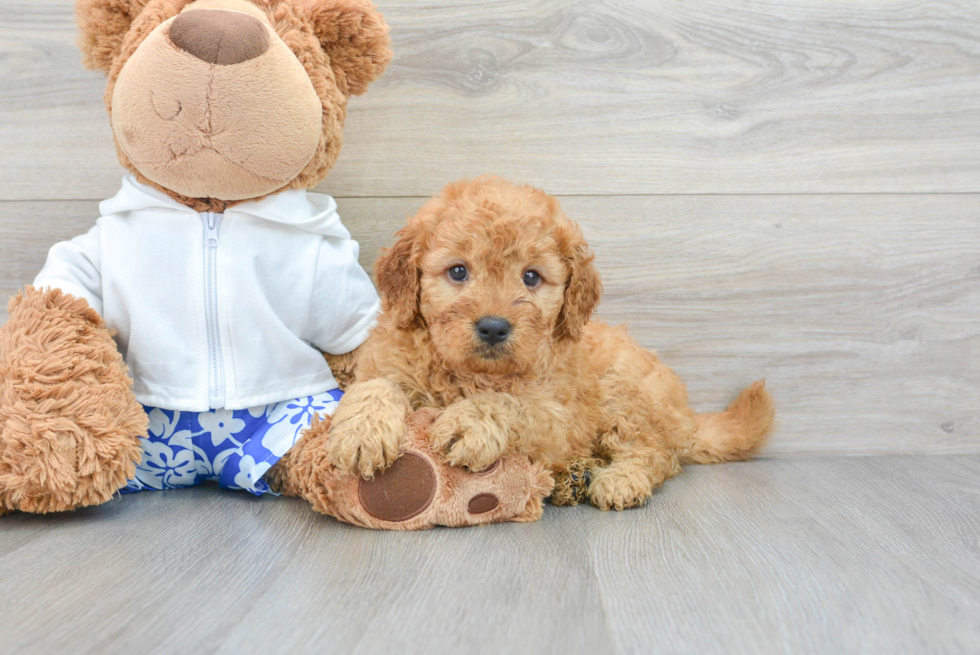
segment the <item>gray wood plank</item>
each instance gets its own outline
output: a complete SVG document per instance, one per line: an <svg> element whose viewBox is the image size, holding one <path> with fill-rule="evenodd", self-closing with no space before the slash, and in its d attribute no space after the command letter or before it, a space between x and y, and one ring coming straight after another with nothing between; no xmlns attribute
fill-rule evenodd
<svg viewBox="0 0 980 655"><path fill-rule="evenodd" d="M797 458L687 469L658 492L646 508L607 514L588 507L548 508L541 523L409 534L373 533L317 516L299 500L261 498L210 488L130 495L71 515L47 516L9 515L0 519L0 653L242 652L430 653L439 652L617 653L977 652L980 636L980 457Z"/></svg>
<svg viewBox="0 0 980 655"><path fill-rule="evenodd" d="M387 75L366 96L352 100L344 153L323 189L341 196L426 195L449 180L490 171L537 182L563 194L980 191L980 5L971 0L920 3L907 0L866 0L856 3L769 0L680 3L661 0L564 1L489 0L478 2L387 0L381 3L393 31L395 58ZM5 55L0 62L0 199L92 199L114 192L120 174L102 101L103 79L80 68L69 0L0 0L0 37Z"/></svg>
<svg viewBox="0 0 980 655"><path fill-rule="evenodd" d="M529 652L610 652L610 628L602 612L592 553L583 537L581 518L572 515L568 520L470 530L464 536L450 530L404 535L373 535L351 527L350 546L339 550L334 537L325 531L312 532L303 549L222 644L218 652L231 654L250 651L306 652L326 648L334 652L381 653L505 652L518 635ZM310 630L256 632L254 625L310 625Z"/></svg>
<svg viewBox="0 0 980 655"><path fill-rule="evenodd" d="M980 262L975 249L980 240L980 197L973 195L808 195L788 196L565 197L562 201L567 213L581 222L594 248L607 291L599 315L614 323L626 322L642 344L655 350L686 379L695 406L706 412L724 406L740 387L764 375L776 397L782 424L765 452L770 455L807 454L980 453ZM41 203L0 202L0 296L5 297L34 277L51 242L85 231L96 215L97 203L81 201ZM362 244L361 262L369 269L378 251L423 199L347 199L339 199L341 215Z"/></svg>
<svg viewBox="0 0 980 655"><path fill-rule="evenodd" d="M980 513L980 470L976 459L875 458L770 460L758 466L728 466L723 474L705 467L688 467L677 488L666 487L649 513L629 513L614 522L594 513L584 515L607 617L615 617L614 641L618 653L645 653L655 643L659 652L719 653L804 652L835 653L966 653L980 650Z"/></svg>

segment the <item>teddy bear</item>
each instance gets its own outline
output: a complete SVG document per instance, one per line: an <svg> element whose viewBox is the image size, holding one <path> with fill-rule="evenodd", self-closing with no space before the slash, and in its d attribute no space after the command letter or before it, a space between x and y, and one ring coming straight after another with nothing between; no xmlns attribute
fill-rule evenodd
<svg viewBox="0 0 980 655"><path fill-rule="evenodd" d="M100 204L100 217L90 232L52 247L38 278L9 302L9 319L0 331L0 511L57 512L103 503L119 494L184 487L212 481L230 489L305 497L316 510L366 527L400 529L537 519L552 484L551 474L521 458L500 461L494 470L475 473L447 466L427 447L426 430L434 418L429 410L410 417L401 456L391 468L368 480L337 473L325 455L330 419L356 360L354 353L372 329L380 305L372 282L358 263L358 246L341 222L333 198L308 191L328 174L339 154L347 104L383 72L391 56L385 20L368 0L77 0L83 63L108 75L105 97L119 161L128 172L117 195Z"/></svg>

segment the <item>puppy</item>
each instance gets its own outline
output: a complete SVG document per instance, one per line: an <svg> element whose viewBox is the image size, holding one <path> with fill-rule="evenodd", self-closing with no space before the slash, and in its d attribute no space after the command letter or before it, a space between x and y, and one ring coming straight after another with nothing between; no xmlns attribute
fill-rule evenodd
<svg viewBox="0 0 980 655"><path fill-rule="evenodd" d="M600 300L601 281L579 227L565 216L556 199L531 186L517 186L492 176L451 184L429 202L397 234L397 242L376 262L375 273L384 308L377 327L358 352L354 380L333 418L327 455L337 467L368 477L395 461L409 412L422 407L444 408L432 429L433 446L452 464L480 472L505 455L519 451L559 471L576 461L596 457L603 462L593 473L586 491L592 503L602 509L621 509L642 504L663 481L679 472L683 462L707 463L747 459L763 442L774 422L774 405L761 380L750 386L722 413L697 415L688 405L685 387L676 374L622 330L590 319Z"/></svg>

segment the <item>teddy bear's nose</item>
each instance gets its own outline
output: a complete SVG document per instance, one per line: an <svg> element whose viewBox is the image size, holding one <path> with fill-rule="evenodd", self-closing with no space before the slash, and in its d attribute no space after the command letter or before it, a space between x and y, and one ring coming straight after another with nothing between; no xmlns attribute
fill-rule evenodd
<svg viewBox="0 0 980 655"><path fill-rule="evenodd" d="M268 31L261 21L254 17L241 12L211 9L184 11L174 19L170 27L170 37L172 42L181 49L208 63L220 65L234 65L257 57L265 52L269 48L270 42Z"/></svg>

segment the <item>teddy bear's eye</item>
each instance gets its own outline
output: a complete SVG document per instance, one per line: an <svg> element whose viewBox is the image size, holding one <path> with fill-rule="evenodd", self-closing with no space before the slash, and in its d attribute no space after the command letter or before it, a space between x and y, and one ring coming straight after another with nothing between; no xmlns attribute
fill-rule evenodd
<svg viewBox="0 0 980 655"><path fill-rule="evenodd" d="M451 280L458 282L462 282L466 280L468 275L466 267L462 265L455 265L448 270L448 274Z"/></svg>
<svg viewBox="0 0 980 655"><path fill-rule="evenodd" d="M524 273L523 280L524 284L529 288L535 288L540 284L542 279L540 274L536 271L532 270L528 270Z"/></svg>

